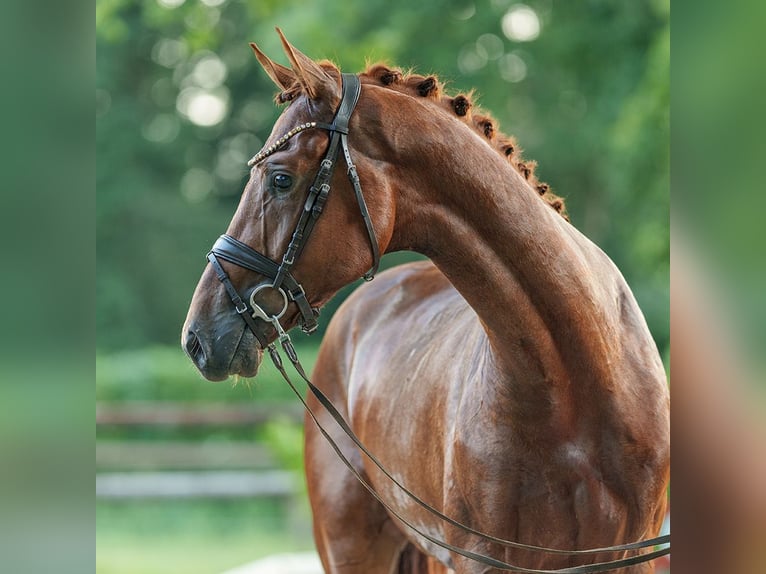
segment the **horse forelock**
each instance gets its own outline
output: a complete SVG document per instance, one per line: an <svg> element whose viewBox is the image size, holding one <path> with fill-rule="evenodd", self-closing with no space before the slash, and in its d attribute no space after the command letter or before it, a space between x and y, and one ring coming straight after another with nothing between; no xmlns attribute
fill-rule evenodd
<svg viewBox="0 0 766 574"><path fill-rule="evenodd" d="M554 194L547 183L539 181L535 173L537 162L522 158L522 150L513 136L509 136L499 131L497 121L490 115L475 105L473 91L452 96L446 93L444 84L434 75L425 76L409 71L404 71L379 63L367 65L366 70L359 75L363 82L371 83L413 96L423 98L448 111L471 128L498 153L504 156L515 170L520 174L548 205L569 222L564 199ZM296 81L293 85L277 94L275 99L278 104L288 103L303 92L301 85ZM318 63L331 76L340 78L340 69L328 59Z"/></svg>
<svg viewBox="0 0 766 574"><path fill-rule="evenodd" d="M275 96L275 102L279 105L291 102L293 100L303 93L303 88L299 81L297 79L287 88L279 92ZM323 60L317 63L331 76L340 81L340 71L337 65L328 60Z"/></svg>

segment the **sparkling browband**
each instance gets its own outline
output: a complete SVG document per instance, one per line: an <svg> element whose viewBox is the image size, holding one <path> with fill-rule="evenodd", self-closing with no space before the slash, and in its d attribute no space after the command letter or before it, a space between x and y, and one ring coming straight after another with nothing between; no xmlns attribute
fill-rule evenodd
<svg viewBox="0 0 766 574"><path fill-rule="evenodd" d="M317 127L317 122L309 122L300 125L294 128L276 141L270 146L257 153L253 158L249 160L247 166L252 167L253 166L274 153L284 146L290 138L305 130Z"/></svg>

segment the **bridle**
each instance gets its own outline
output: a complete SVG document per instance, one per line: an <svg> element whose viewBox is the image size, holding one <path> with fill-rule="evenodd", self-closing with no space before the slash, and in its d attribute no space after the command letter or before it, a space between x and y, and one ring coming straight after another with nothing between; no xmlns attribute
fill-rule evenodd
<svg viewBox="0 0 766 574"><path fill-rule="evenodd" d="M290 242L279 264L240 241L228 235L221 235L207 256L219 279L224 285L238 312L248 323L264 349L268 347L247 319L253 316L271 322L280 336L284 333L278 320L284 313L290 301L295 302L299 310L302 331L310 334L316 330L318 310L312 308L301 285L289 271L302 252L318 219L322 213L330 191L330 183L341 147L347 166L347 174L352 184L369 239L373 256L372 268L362 277L369 282L378 270L380 259L379 247L356 169L352 161L347 141L350 117L357 104L361 90L360 78L353 74L342 74L342 99L332 123L308 122L295 127L271 145L254 156L247 164L252 167L284 147L290 138L305 130L317 128L327 130L330 134L330 141L324 158L310 188ZM250 295L251 311L245 301L237 293L219 262L218 258L258 273L272 280L271 284L265 284L255 288ZM281 293L283 300L282 310L274 315L269 315L257 304L255 296L264 288L271 288Z"/></svg>
<svg viewBox="0 0 766 574"><path fill-rule="evenodd" d="M369 282L377 271L380 260L379 248L356 170L351 158L347 141L349 121L360 95L361 85L358 76L351 74L342 74L342 96L332 124L316 122L305 123L293 129L251 159L248 165L254 165L282 148L291 137L305 130L316 128L327 130L330 134L329 146L312 185L288 247L279 264L231 236L223 235L216 241L207 257L235 307L262 347L267 350L275 366L302 403L319 430L344 464L370 494L384 506L388 512L420 536L440 547L496 569L531 574L584 574L613 570L652 560L670 552L670 536L666 535L642 541L600 548L573 551L548 548L506 540L482 533L447 516L421 499L394 477L364 445L325 394L312 383L301 364L290 338L279 322L291 301L295 302L301 315L302 330L309 333L315 331L318 312L310 306L303 288L289 271L302 251L315 224L322 212L330 190L330 182L341 146L346 162L348 176L352 184L372 247L373 267L362 277ZM447 524L492 543L512 548L562 555L583 556L613 552L627 552L660 545L667 547L621 559L559 569L542 570L521 567L447 543L420 529L382 498L368 481L342 452L289 377L274 342L268 343L260 333L255 318L273 324L284 352L309 389L350 439L385 476L415 503ZM260 285L252 290L248 301L241 297L218 260L219 258L272 279L272 283ZM268 314L254 297L264 288L275 288L283 297L283 307L277 314Z"/></svg>

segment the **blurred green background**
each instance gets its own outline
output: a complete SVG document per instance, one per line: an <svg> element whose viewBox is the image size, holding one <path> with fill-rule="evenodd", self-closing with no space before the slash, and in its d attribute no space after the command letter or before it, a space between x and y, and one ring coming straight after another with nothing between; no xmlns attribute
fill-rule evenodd
<svg viewBox="0 0 766 574"><path fill-rule="evenodd" d="M275 60L285 63L274 27L279 25L298 48L314 58L331 58L345 71L360 71L367 62L379 61L440 76L452 91L476 89L480 105L498 118L502 130L517 137L528 159L538 160L538 176L566 199L572 223L603 248L620 267L637 297L665 360L669 349L669 1L660 0L633 2L582 0L453 0L391 1L97 0L97 388L97 472L107 478L128 474L234 471L246 477L273 469L287 470L297 477L290 494L241 497L119 497L101 492L97 505L97 571L102 573L217 572L274 552L311 549L309 516L301 479L301 431L294 400L271 369L255 380L216 385L203 381L179 349L180 330L209 245L228 225L247 177L246 160L260 148L280 110L273 103L274 88L253 57L247 42L255 41ZM310 367L322 333L299 340L301 356ZM281 416L237 420L243 410L264 408ZM322 326L353 285L342 292L322 315ZM210 446L236 459L221 461L209 456ZM220 412L218 419L192 421L204 412ZM257 446L236 458L238 447ZM409 256L387 256L389 265Z"/></svg>

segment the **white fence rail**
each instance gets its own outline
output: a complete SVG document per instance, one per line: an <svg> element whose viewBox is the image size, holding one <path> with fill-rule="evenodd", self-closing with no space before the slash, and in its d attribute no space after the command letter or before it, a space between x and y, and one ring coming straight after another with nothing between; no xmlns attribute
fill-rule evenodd
<svg viewBox="0 0 766 574"><path fill-rule="evenodd" d="M104 499L190 498L287 497L295 495L298 488L298 478L291 472L276 470L267 471L214 471L192 472L179 471L157 472L124 472L102 473L96 475L96 497Z"/></svg>

